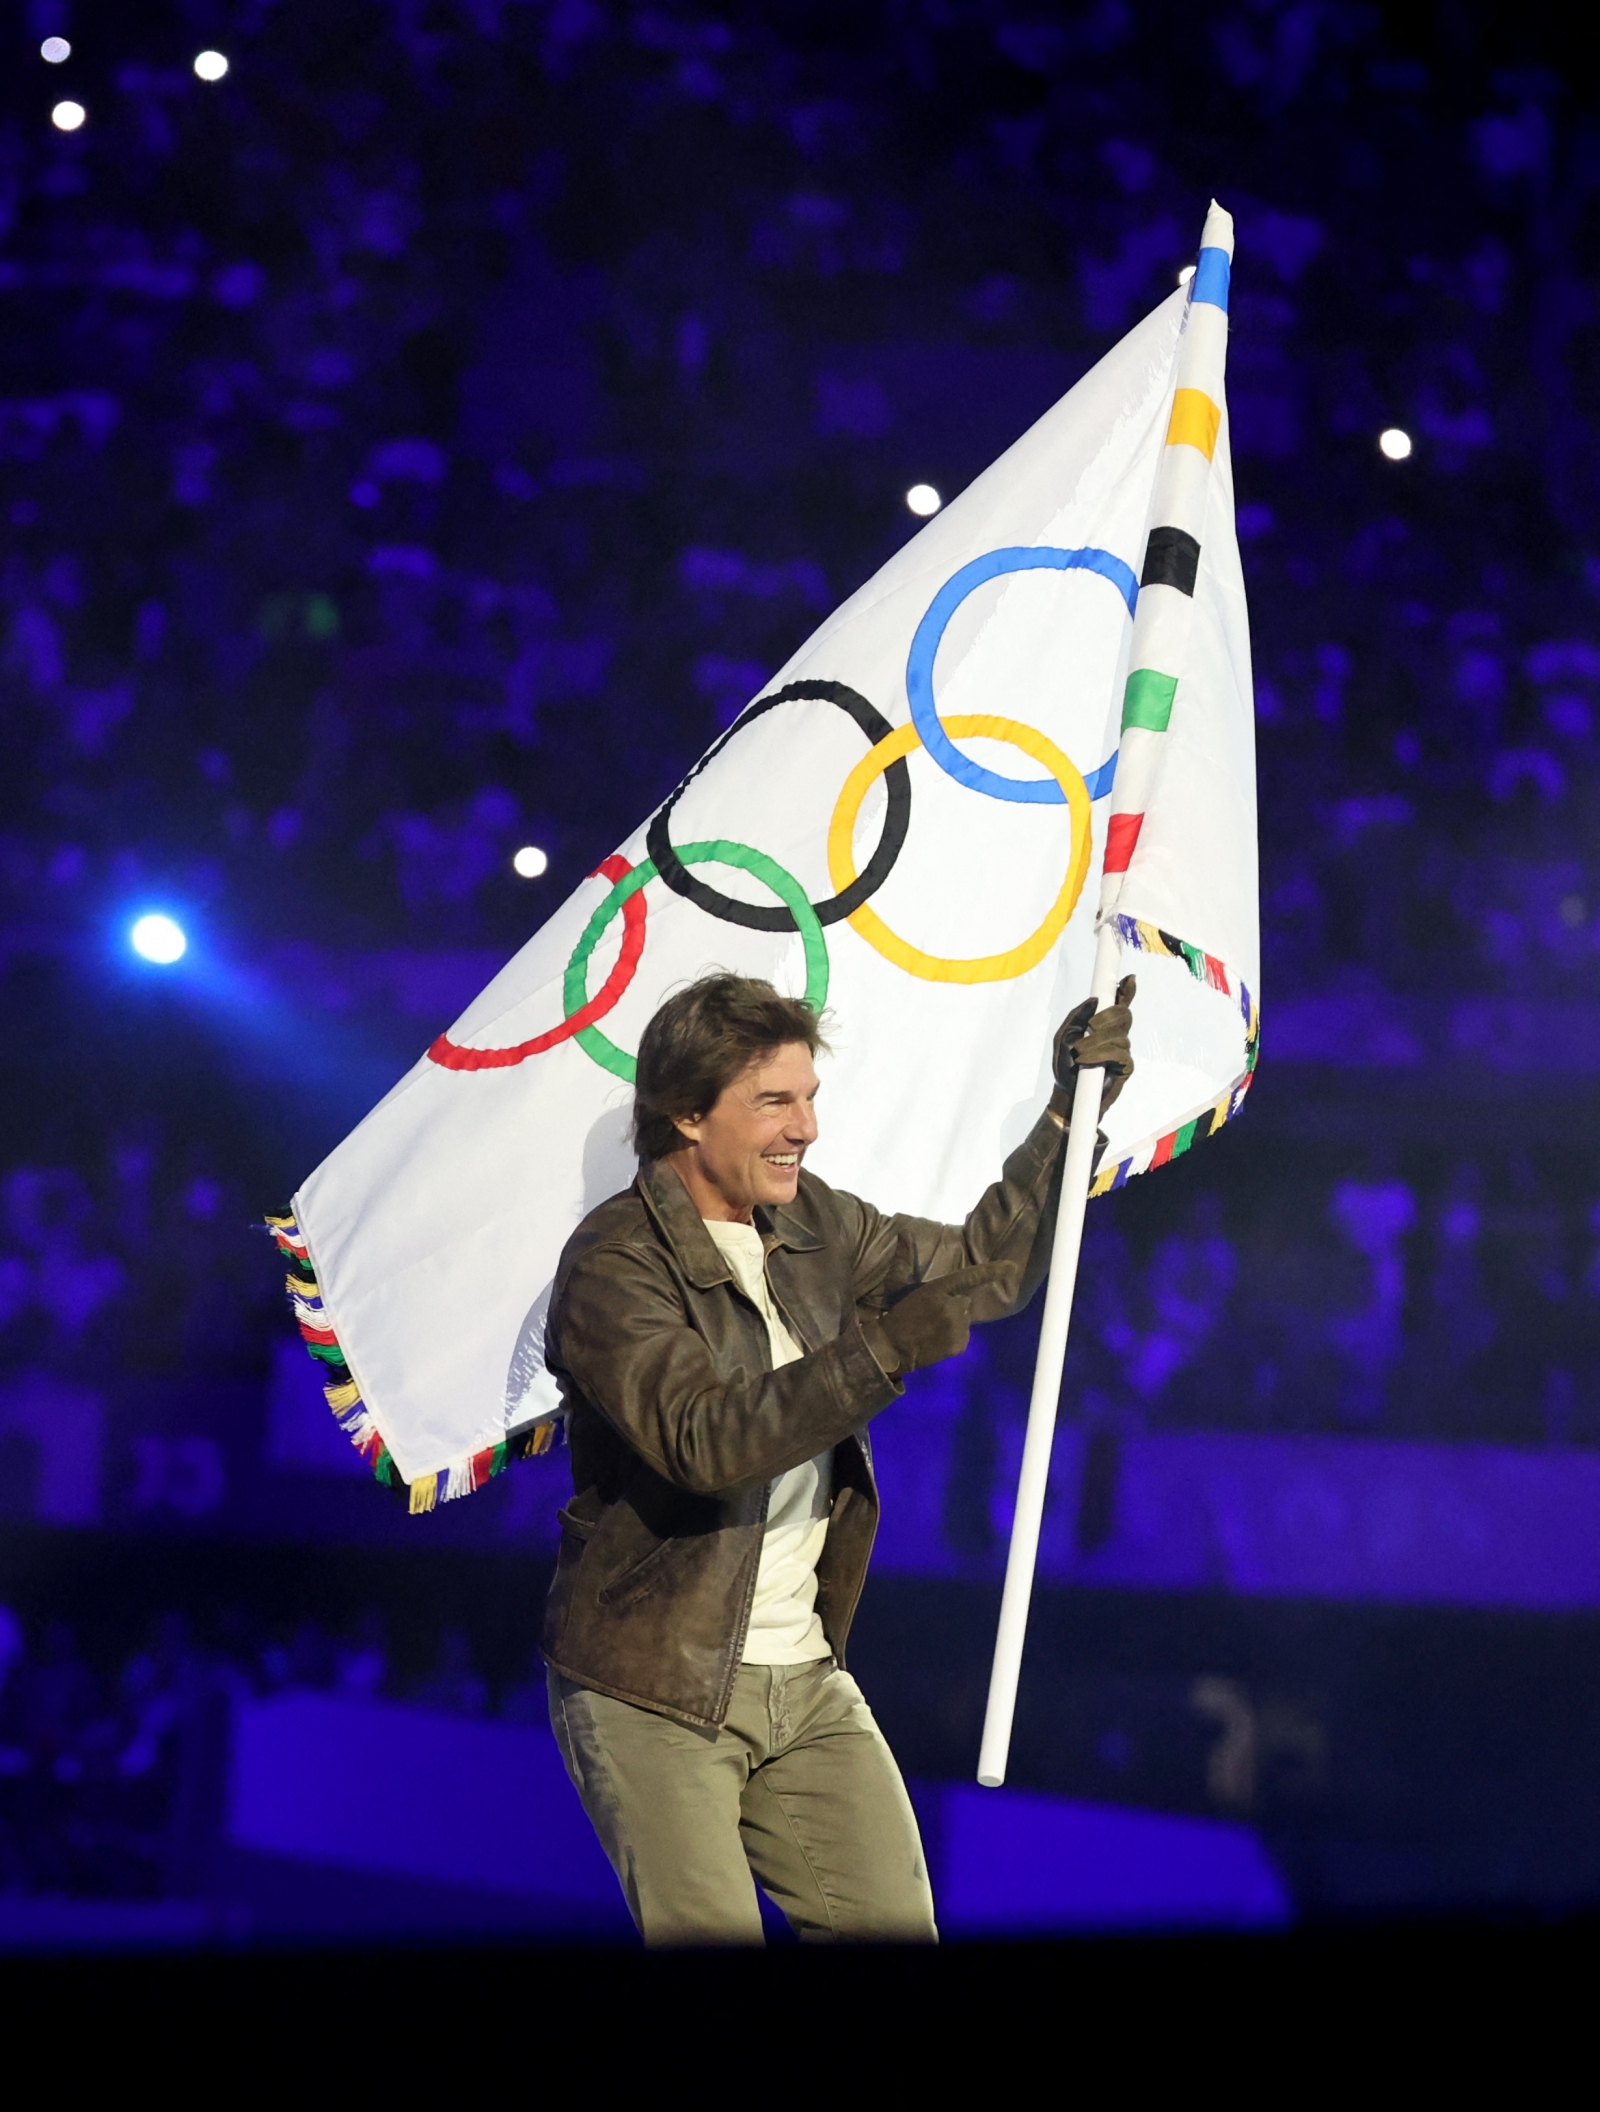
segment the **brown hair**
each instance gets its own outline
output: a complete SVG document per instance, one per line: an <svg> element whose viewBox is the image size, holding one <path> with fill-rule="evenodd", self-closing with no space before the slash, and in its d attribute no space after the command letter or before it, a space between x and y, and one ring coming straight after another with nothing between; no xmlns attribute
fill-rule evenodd
<svg viewBox="0 0 1600 2112"><path fill-rule="evenodd" d="M720 972L704 976L662 1003L648 1024L639 1044L633 1121L635 1148L641 1161L659 1160L687 1143L675 1119L707 1115L725 1088L751 1065L785 1044L802 1043L813 1055L824 1046L817 1014L802 1000L785 997L764 980Z"/></svg>

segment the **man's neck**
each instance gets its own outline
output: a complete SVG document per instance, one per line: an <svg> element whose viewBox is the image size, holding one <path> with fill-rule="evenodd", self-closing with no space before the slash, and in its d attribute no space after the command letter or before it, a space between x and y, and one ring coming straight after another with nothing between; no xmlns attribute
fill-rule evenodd
<svg viewBox="0 0 1600 2112"><path fill-rule="evenodd" d="M692 1148L673 1154L668 1162L678 1174L702 1218L709 1221L753 1225L753 1205L734 1206L706 1176L696 1160Z"/></svg>

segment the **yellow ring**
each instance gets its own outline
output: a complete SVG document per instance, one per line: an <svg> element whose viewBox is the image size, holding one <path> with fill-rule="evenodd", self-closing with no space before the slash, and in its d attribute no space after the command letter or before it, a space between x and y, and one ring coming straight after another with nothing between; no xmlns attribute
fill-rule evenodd
<svg viewBox="0 0 1600 2112"><path fill-rule="evenodd" d="M1010 979L1026 973L1048 953L1069 921L1086 881L1091 850L1091 806L1084 779L1063 752L1043 734L1021 722L990 715L955 715L942 721L952 738L986 737L1009 742L1043 765L1060 785L1068 805L1074 852L1064 884L1043 922L1023 944L1003 953L968 959L941 958L918 950L893 933L869 905L861 905L847 921L885 957L909 973L930 980L970 983ZM857 880L853 848L853 828L867 789L884 770L922 744L915 725L908 722L878 743L854 768L843 785L829 828L826 852L834 891L841 892Z"/></svg>

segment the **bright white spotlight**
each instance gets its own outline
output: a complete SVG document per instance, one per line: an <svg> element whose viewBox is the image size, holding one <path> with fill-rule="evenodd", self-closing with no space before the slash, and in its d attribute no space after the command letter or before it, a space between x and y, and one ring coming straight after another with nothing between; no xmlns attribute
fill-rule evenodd
<svg viewBox="0 0 1600 2112"><path fill-rule="evenodd" d="M50 36L43 41L40 48L40 54L46 63L56 65L65 62L71 55L72 46L66 38L59 36Z"/></svg>
<svg viewBox="0 0 1600 2112"><path fill-rule="evenodd" d="M193 71L202 81L211 82L220 80L229 72L229 62L225 55L217 51L208 49L196 55L193 61Z"/></svg>
<svg viewBox="0 0 1600 2112"><path fill-rule="evenodd" d="M905 494L905 504L918 517L929 517L939 511L943 502L940 494L936 488L926 483L919 483L912 486Z"/></svg>
<svg viewBox="0 0 1600 2112"><path fill-rule="evenodd" d="M1183 267L1178 271L1176 282L1180 287L1188 284L1195 274L1196 267L1191 264Z"/></svg>
<svg viewBox="0 0 1600 2112"><path fill-rule="evenodd" d="M170 917L158 912L140 916L131 928L130 938L134 951L146 960L158 965L171 965L180 959L187 950L187 938L181 927Z"/></svg>
<svg viewBox="0 0 1600 2112"><path fill-rule="evenodd" d="M1401 428L1388 428L1379 435L1378 444L1383 456L1392 461L1403 461L1413 453L1413 443L1409 434Z"/></svg>
<svg viewBox="0 0 1600 2112"><path fill-rule="evenodd" d="M513 869L519 876L530 879L541 877L548 870L549 860L544 850L532 845L520 848L512 858Z"/></svg>
<svg viewBox="0 0 1600 2112"><path fill-rule="evenodd" d="M76 131L84 124L87 114L84 106L73 100L62 100L51 110L51 119L56 128L66 132Z"/></svg>

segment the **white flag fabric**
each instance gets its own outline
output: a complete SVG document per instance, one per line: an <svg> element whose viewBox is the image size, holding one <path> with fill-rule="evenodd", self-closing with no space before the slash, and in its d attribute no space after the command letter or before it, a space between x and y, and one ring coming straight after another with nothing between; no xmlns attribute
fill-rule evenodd
<svg viewBox="0 0 1600 2112"><path fill-rule="evenodd" d="M631 1180L632 1055L645 1022L667 994L714 967L762 977L827 1009L815 1172L882 1207L959 1221L1036 1118L1049 1091L1052 1031L1088 988L1100 915L1140 957L1133 1079L1109 1114L1097 1194L1178 1153L1237 1109L1254 1062L1259 1000L1252 705L1245 603L1235 536L1223 380L1231 222L1213 206L1197 271L817 630L646 824L587 879L306 1183L277 1229L303 1334L327 1368L329 1404L383 1479L409 1484L413 1510L471 1491L518 1450L539 1449L559 1402L542 1356L545 1309L559 1252L582 1216Z"/></svg>

